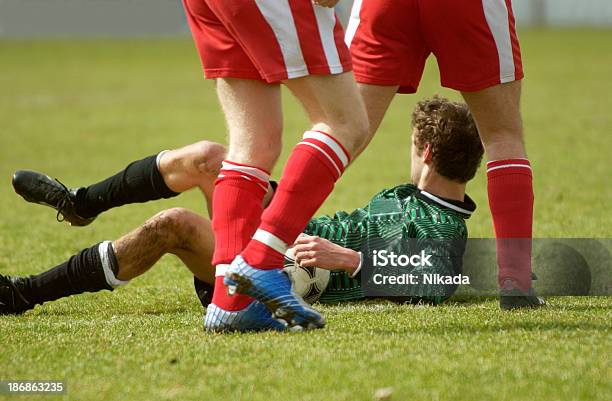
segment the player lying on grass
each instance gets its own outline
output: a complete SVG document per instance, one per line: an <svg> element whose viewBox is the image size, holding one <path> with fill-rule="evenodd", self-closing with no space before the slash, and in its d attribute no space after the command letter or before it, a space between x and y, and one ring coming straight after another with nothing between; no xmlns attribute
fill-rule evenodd
<svg viewBox="0 0 612 401"><path fill-rule="evenodd" d="M373 233L386 231L403 238L468 238L465 220L475 210L475 204L465 193L465 185L476 173L483 154L483 149L467 106L438 98L419 102L413 113L411 183L379 192L366 206L351 213L338 212L333 216L312 219L304 232L310 236L301 237L295 247L296 259L301 264L334 270L328 286L321 298L322 303L363 299L359 275L360 255L357 251ZM65 262L43 273L27 277L0 277L0 313L21 313L45 302L88 291L113 290L145 272L167 253L177 255L194 274L199 297L205 307L210 303L215 274L211 261L214 239L210 221L188 210L176 208L161 212L130 233L114 241L106 241L83 250ZM77 226L89 224L103 211L125 204L170 197L199 186L210 206L214 182L225 154L224 146L210 142L200 142L181 149L164 152L133 163L121 172L97 184L71 191L57 181L38 173L23 171L15 173L13 184L17 192L29 201L51 206L58 211L58 216ZM261 303L252 306L268 318L257 327L263 329L282 329L283 325L276 321ZM251 323L237 319L224 327L215 329L238 329ZM274 192L270 187L265 202L269 202Z"/></svg>

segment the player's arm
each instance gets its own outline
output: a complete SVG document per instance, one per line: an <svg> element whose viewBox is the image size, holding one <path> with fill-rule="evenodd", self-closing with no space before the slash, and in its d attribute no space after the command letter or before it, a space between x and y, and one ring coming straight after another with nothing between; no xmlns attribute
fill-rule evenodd
<svg viewBox="0 0 612 401"><path fill-rule="evenodd" d="M361 253L335 244L328 240L317 236L301 235L296 241L294 245L296 263L307 267L311 266L331 270L344 270L352 277L358 273L360 269L362 258Z"/></svg>
<svg viewBox="0 0 612 401"><path fill-rule="evenodd" d="M317 267L329 270L343 270L353 277L357 275L361 269L362 261L362 254L354 249L361 249L361 243L366 236L369 217L364 208L358 208L349 213L345 211L338 211L332 216L324 216L312 219L306 228L304 234L300 235L294 244L296 262L305 267ZM351 232L350 244L351 248L346 248L325 238L335 239L344 238ZM378 193L373 199L382 195Z"/></svg>

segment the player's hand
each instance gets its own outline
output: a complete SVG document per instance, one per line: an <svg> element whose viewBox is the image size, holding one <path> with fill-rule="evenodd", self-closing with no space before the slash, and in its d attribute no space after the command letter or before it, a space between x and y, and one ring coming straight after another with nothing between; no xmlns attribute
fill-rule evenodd
<svg viewBox="0 0 612 401"><path fill-rule="evenodd" d="M335 244L326 239L315 236L301 235L295 242L293 247L295 252L295 259L298 264L305 267L316 267L331 270L341 269L351 273L359 266L360 260L359 253Z"/></svg>
<svg viewBox="0 0 612 401"><path fill-rule="evenodd" d="M335 6L339 1L340 0L312 0L313 4L324 7L331 8Z"/></svg>

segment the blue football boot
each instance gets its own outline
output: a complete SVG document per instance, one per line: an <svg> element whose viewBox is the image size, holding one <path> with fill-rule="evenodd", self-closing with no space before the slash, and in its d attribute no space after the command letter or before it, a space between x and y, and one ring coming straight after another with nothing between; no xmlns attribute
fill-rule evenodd
<svg viewBox="0 0 612 401"><path fill-rule="evenodd" d="M258 301L255 301L243 309L238 311L228 311L223 309L212 303L208 305L204 320L204 326L206 330L219 332L232 331L239 331L243 332L250 331L261 331L270 330L283 331L287 328L285 323L275 319L273 319L272 315L265 305Z"/></svg>
<svg viewBox="0 0 612 401"><path fill-rule="evenodd" d="M323 316L307 304L292 291L290 279L281 269L265 270L258 269L248 265L242 256L238 255L231 264L225 275L224 283L228 288L228 294L239 293L253 297L265 304L272 313L274 318L284 320L291 329L295 331L323 328L325 324L325 320Z"/></svg>

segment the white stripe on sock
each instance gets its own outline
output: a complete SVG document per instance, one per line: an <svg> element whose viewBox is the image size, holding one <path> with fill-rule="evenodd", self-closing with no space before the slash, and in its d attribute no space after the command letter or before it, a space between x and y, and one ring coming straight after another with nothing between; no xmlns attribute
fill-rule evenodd
<svg viewBox="0 0 612 401"><path fill-rule="evenodd" d="M495 170L503 168L518 167L523 168L527 168L531 170L531 166L530 165L522 164L505 164L507 165L503 165L491 167L487 168L487 173Z"/></svg>
<svg viewBox="0 0 612 401"><path fill-rule="evenodd" d="M343 175L342 174L341 170L339 168L336 163L323 149L316 145L312 143L308 142L299 142L298 145L306 145L314 148L320 151L330 162L334 167L338 173L339 176Z"/></svg>
<svg viewBox="0 0 612 401"><path fill-rule="evenodd" d="M320 132L314 131L306 131L304 134L303 139L314 139L324 143L333 150L337 157L339 158L343 165L343 169L347 167L349 160L347 155L337 141L333 138L327 135Z"/></svg>
<svg viewBox="0 0 612 401"><path fill-rule="evenodd" d="M288 247L286 243L279 238L272 234L266 231L258 228L252 238L258 241L280 253L284 255Z"/></svg>
<svg viewBox="0 0 612 401"><path fill-rule="evenodd" d="M266 191L268 191L269 186L269 182L268 181L267 185L264 185L260 182L255 180L254 181L252 177L245 175L241 174L240 177L250 181L256 182L258 186L259 186ZM227 176L224 174L220 174L219 173L218 178L222 178Z"/></svg>
<svg viewBox="0 0 612 401"><path fill-rule="evenodd" d="M228 264L220 264L216 266L215 272L215 276L217 277L221 276L225 276L225 274L229 268L231 266Z"/></svg>
<svg viewBox="0 0 612 401"><path fill-rule="evenodd" d="M109 252L109 248L113 247L112 242L110 241L105 241L100 243L98 247L98 251L100 256L102 266L106 281L112 288L116 288L125 285L129 283L130 280L124 281L117 279L111 268L111 264Z"/></svg>
<svg viewBox="0 0 612 401"><path fill-rule="evenodd" d="M487 166L491 165L489 164L505 161L509 159L498 159L496 160L491 160L487 162ZM529 162L529 159L527 158L521 158L515 157L517 158L511 158L511 160L524 160L528 162Z"/></svg>
<svg viewBox="0 0 612 401"><path fill-rule="evenodd" d="M170 151L168 150L164 150L159 153L158 154L156 158L156 165L159 171L161 171L160 169L160 165L162 157L168 152Z"/></svg>
<svg viewBox="0 0 612 401"><path fill-rule="evenodd" d="M269 175L261 169L254 167L245 166L237 165L227 161L223 161L221 170L231 171L235 171L252 176L262 181L267 182L269 181Z"/></svg>

